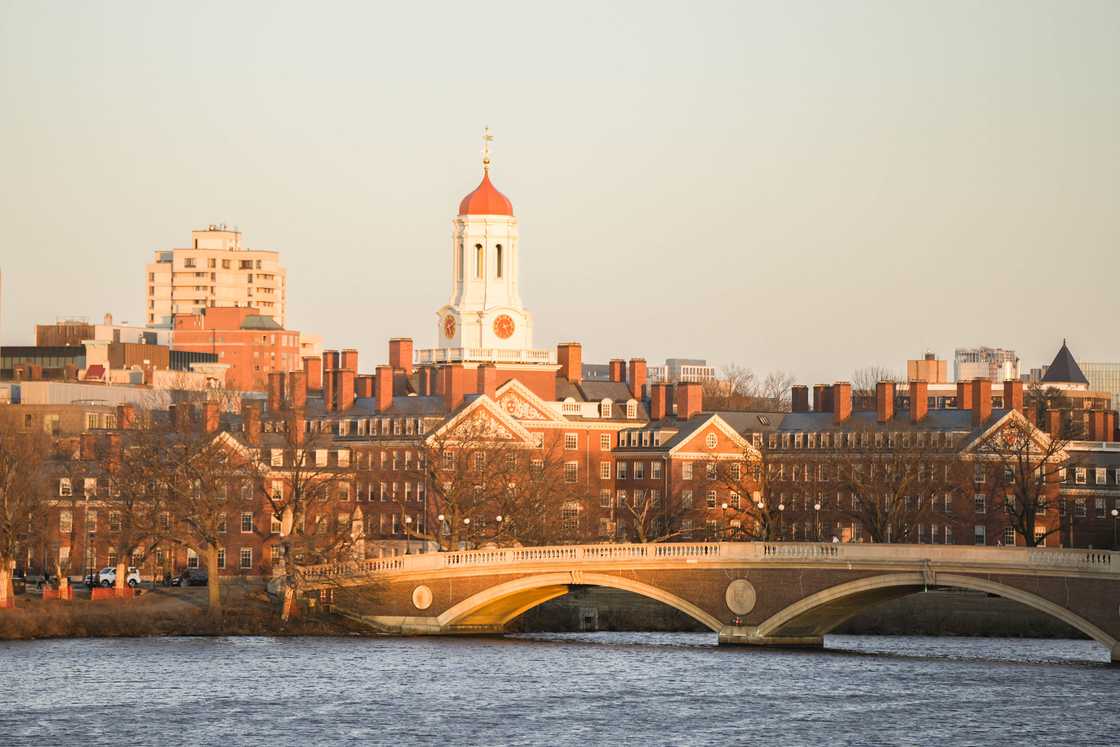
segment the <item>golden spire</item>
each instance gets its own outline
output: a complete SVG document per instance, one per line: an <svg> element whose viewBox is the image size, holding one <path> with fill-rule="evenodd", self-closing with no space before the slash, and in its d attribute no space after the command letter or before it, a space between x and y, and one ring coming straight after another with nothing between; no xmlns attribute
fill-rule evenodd
<svg viewBox="0 0 1120 747"><path fill-rule="evenodd" d="M489 145L494 139L489 128L485 126L483 136L483 147L482 151L484 171L488 172L490 161L490 154Z"/></svg>

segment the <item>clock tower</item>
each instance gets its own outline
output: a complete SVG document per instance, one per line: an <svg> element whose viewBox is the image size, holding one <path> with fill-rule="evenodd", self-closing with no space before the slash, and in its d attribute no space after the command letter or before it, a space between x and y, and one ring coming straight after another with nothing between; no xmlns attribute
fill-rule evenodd
<svg viewBox="0 0 1120 747"><path fill-rule="evenodd" d="M420 357L436 362L517 362L534 363L551 362L550 351L532 351L532 316L522 305L518 284L519 262L518 226L510 200L497 190L491 181L489 144L492 139L488 129L484 132L482 180L476 189L463 198L452 224L451 261L451 292L449 302L436 311L438 346Z"/></svg>

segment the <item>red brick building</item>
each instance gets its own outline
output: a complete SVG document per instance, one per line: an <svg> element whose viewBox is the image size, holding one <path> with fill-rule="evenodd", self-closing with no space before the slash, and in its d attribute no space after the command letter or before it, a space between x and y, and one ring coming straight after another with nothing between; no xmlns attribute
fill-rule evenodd
<svg viewBox="0 0 1120 747"><path fill-rule="evenodd" d="M284 329L270 316L261 315L256 309L241 307L208 307L199 313L174 317L173 350L202 352L218 354L218 362L230 365L227 377L227 387L240 391L263 391L267 385L267 377L270 372L289 372L300 368L301 361L298 331Z"/></svg>

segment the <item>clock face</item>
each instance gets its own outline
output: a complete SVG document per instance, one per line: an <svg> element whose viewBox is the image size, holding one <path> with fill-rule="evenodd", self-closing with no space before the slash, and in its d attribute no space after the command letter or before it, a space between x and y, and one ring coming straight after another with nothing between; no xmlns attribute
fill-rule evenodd
<svg viewBox="0 0 1120 747"><path fill-rule="evenodd" d="M515 324L510 316L503 314L494 319L493 328L496 335L502 339L507 339L512 335L515 329Z"/></svg>
<svg viewBox="0 0 1120 747"><path fill-rule="evenodd" d="M447 315L443 321L443 332L448 339L453 339L456 331L456 319L451 315Z"/></svg>

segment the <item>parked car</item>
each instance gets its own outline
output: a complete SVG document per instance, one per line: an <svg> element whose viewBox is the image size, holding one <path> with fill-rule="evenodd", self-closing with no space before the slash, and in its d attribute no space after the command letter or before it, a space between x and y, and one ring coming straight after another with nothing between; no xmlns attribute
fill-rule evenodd
<svg viewBox="0 0 1120 747"><path fill-rule="evenodd" d="M208 575L206 570L197 568L187 568L179 576L173 577L170 581L170 585L175 586L208 586Z"/></svg>
<svg viewBox="0 0 1120 747"><path fill-rule="evenodd" d="M87 576L86 584L91 586L95 585L99 585L103 587L111 587L115 585L116 579L116 568L111 566L104 568L97 572L96 578L91 579ZM135 587L139 585L141 581L139 570L135 567L128 567L126 577L126 584L130 587Z"/></svg>

